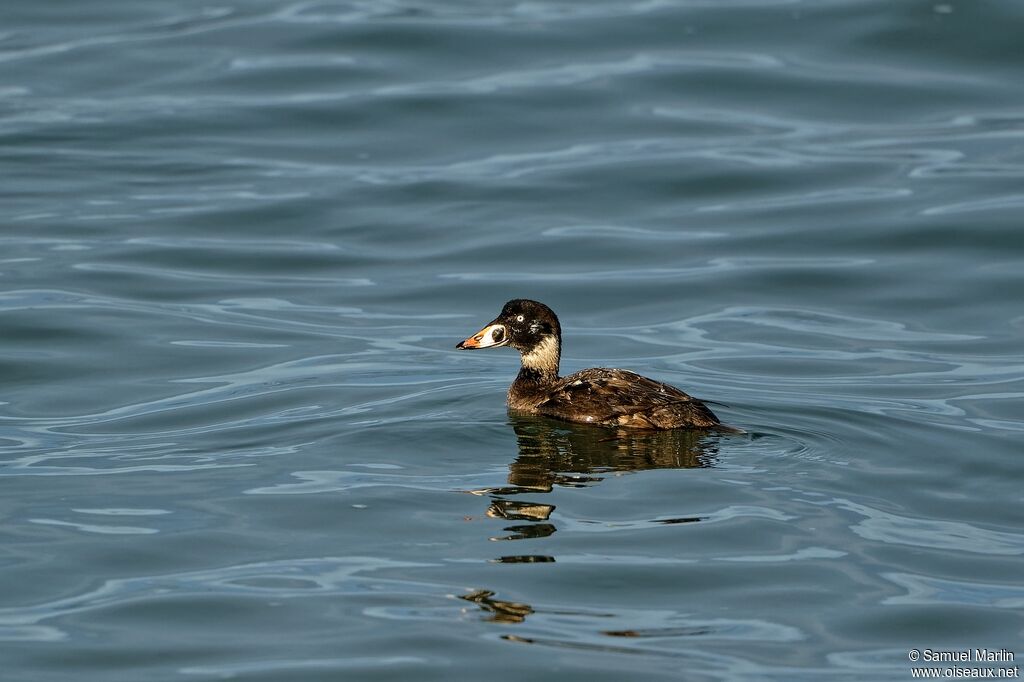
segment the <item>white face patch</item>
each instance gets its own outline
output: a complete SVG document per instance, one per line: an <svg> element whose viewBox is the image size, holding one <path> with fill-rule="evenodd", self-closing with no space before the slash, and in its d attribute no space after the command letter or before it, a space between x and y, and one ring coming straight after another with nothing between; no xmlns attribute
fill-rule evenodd
<svg viewBox="0 0 1024 682"><path fill-rule="evenodd" d="M472 344L466 343L467 347L480 348L497 347L505 345L509 342L507 331L504 325L496 324L487 326L471 338Z"/></svg>

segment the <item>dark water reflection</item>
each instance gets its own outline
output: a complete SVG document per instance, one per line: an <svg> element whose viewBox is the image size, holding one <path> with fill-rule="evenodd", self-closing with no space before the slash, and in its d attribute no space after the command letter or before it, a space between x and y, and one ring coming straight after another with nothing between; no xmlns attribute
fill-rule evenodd
<svg viewBox="0 0 1024 682"><path fill-rule="evenodd" d="M557 486L579 488L589 487L601 483L608 475L657 469L679 469L713 467L717 459L720 434L689 430L655 431L617 430L572 424L546 418L510 415L510 423L516 434L518 456L509 466L508 485L473 491L489 497L491 501L486 513L488 517L516 522L503 528L505 535L489 537L492 542L547 538L559 530L551 517L557 505L512 497L551 493ZM484 612L483 620L503 624L519 624L536 611L530 604L496 598L494 590L478 589L458 597L475 604ZM497 557L492 562L505 564L553 563L557 558L544 554L516 554ZM697 516L656 520L661 524L693 523L703 519ZM603 633L612 636L636 636L629 631L609 632Z"/></svg>
<svg viewBox="0 0 1024 682"><path fill-rule="evenodd" d="M458 596L459 598L476 604L489 615L484 620L500 623L522 623L528 615L534 613L534 609L530 605L506 600L494 599L495 592L488 590L477 590L470 593Z"/></svg>
<svg viewBox="0 0 1024 682"><path fill-rule="evenodd" d="M495 541L535 539L551 536L559 529L551 517L557 506L534 500L510 499L517 496L552 492L555 487L588 487L602 482L608 475L657 469L678 469L712 467L718 458L718 442L722 435L713 432L681 430L659 431L614 430L574 424L544 418L512 415L509 419L517 438L518 456L509 466L508 486L474 490L476 494L487 495L491 501L486 513L492 518L521 522L502 528L508 534L489 538ZM494 559L501 563L551 562L556 558L545 555L512 555ZM662 524L692 523L701 520L698 516L657 520Z"/></svg>
<svg viewBox="0 0 1024 682"><path fill-rule="evenodd" d="M510 466L509 478L510 490L550 491L555 486L585 486L600 482L606 473L662 469L676 469L714 466L718 453L717 440L721 436L707 432L683 430L661 431L613 430L578 425L537 417L512 416L511 422L517 438L519 455ZM509 494L506 489L495 493Z"/></svg>

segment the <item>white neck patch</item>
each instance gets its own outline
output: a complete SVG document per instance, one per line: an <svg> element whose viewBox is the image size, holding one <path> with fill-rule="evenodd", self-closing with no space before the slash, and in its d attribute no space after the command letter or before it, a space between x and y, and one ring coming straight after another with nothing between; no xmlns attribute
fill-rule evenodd
<svg viewBox="0 0 1024 682"><path fill-rule="evenodd" d="M556 376L558 371L560 350L558 340L553 336L546 336L537 346L528 353L522 354L522 364L526 367L556 374Z"/></svg>

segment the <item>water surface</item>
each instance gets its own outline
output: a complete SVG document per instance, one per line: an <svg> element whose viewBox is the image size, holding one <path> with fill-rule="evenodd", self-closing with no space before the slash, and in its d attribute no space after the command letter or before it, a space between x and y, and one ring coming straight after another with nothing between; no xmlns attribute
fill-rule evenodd
<svg viewBox="0 0 1024 682"><path fill-rule="evenodd" d="M750 2L454 2L38 3L8 1L0 34L0 376L0 476L5 535L0 554L0 655L6 675L19 680L540 679L909 680L908 649L1005 648L1023 655L1022 501L1024 274L1024 99L1020 93L1020 9L1013 3ZM507 415L502 400L519 362L513 352L457 353L453 347L516 296L544 300L562 316L564 372L595 365L627 367L727 405L715 411L747 434L624 434Z"/></svg>

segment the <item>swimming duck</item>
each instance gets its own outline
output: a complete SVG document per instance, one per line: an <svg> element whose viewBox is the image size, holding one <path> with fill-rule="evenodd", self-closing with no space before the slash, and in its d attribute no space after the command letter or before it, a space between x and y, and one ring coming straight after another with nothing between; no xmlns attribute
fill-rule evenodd
<svg viewBox="0 0 1024 682"><path fill-rule="evenodd" d="M605 368L590 368L565 377L558 376L561 345L560 324L554 312L544 304L525 299L507 301L498 317L472 336L457 344L456 349L476 349L509 346L520 352L522 366L508 393L508 406L511 411L522 414L537 414L567 421L618 427L648 429L675 429L680 428L729 430L703 402L674 387L625 370Z"/></svg>

